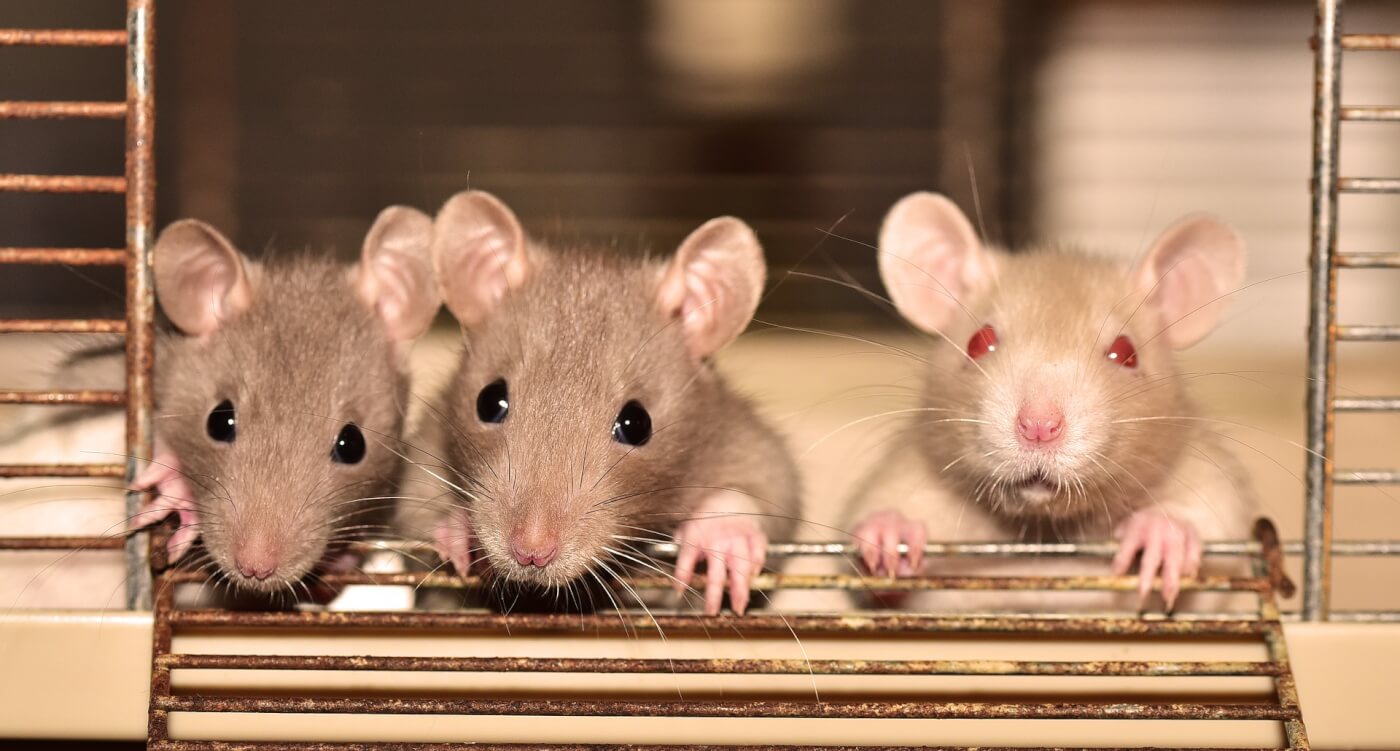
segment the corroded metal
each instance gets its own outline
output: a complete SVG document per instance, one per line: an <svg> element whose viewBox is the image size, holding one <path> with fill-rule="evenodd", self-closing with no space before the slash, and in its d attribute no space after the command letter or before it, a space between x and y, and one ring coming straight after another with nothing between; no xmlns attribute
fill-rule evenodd
<svg viewBox="0 0 1400 751"><path fill-rule="evenodd" d="M127 182L125 177L15 174L0 174L0 191L19 192L90 193L120 193L126 190Z"/></svg>
<svg viewBox="0 0 1400 751"><path fill-rule="evenodd" d="M1324 620L1329 606L1333 493L1333 467L1336 340L1335 335L1337 272L1333 261L1336 249L1337 229L1338 162L1342 32L1340 0L1317 0L1315 27L1315 50L1311 201L1310 304L1308 336L1307 427L1305 545L1303 611L1306 620Z"/></svg>
<svg viewBox="0 0 1400 751"><path fill-rule="evenodd" d="M1340 37L1340 49L1354 51L1383 51L1400 50L1400 34L1349 34ZM1319 0L1319 7L1330 6L1334 11L1337 23L1335 28L1340 29L1340 12L1343 0ZM1324 30L1319 27L1319 37Z"/></svg>
<svg viewBox="0 0 1400 751"><path fill-rule="evenodd" d="M916 719L1141 719L1164 720L1286 720L1299 718L1298 710L1267 704L1220 703L1046 702L843 701L741 700L601 700L445 699L394 697L305 697L167 696L153 698L153 705L168 712L220 712L366 714L678 717L885 718Z"/></svg>
<svg viewBox="0 0 1400 751"><path fill-rule="evenodd" d="M177 610L167 614L171 623L180 627L326 628L376 630L384 629L509 631L514 632L635 632L661 629L668 633L703 633L741 627L744 633L854 633L903 634L932 632L1072 635L1157 636L1256 636L1263 633L1264 625L1255 618L1197 620L1185 618L1141 617L1041 616L1022 614L994 615L943 615L889 612L865 612L824 615L786 615L757 612L739 616L727 615L710 616L632 613L564 614L500 614L477 612L274 612L207 610Z"/></svg>
<svg viewBox="0 0 1400 751"><path fill-rule="evenodd" d="M1340 119L1344 121L1383 122L1400 121L1400 107L1386 106L1358 105L1360 106L1344 106L1340 108Z"/></svg>
<svg viewBox="0 0 1400 751"><path fill-rule="evenodd" d="M60 537L0 537L0 551L55 550L111 550L122 549L125 542L124 536L91 537L81 537L64 536Z"/></svg>
<svg viewBox="0 0 1400 751"><path fill-rule="evenodd" d="M157 662L168 669L372 671L601 673L862 675L892 675L1101 676L1277 676L1281 669L1273 662L1048 661L972 660L814 660L792 659L696 659L550 658L516 657L482 658L298 655L242 655L194 654L162 656Z"/></svg>
<svg viewBox="0 0 1400 751"><path fill-rule="evenodd" d="M0 264L71 265L77 266L100 265L122 265L126 263L128 252L123 249L69 248L28 248L6 247L0 249Z"/></svg>
<svg viewBox="0 0 1400 751"><path fill-rule="evenodd" d="M1400 178L1362 177L1339 177L1336 182L1336 189L1343 192L1383 194L1400 192Z"/></svg>
<svg viewBox="0 0 1400 751"><path fill-rule="evenodd" d="M127 0L126 140L125 182L129 189L126 194L126 241L128 256L126 267L126 382L127 404L126 429L127 480L130 484L153 454L154 434L153 430L155 342L155 294L151 260L155 215L155 0ZM148 534L133 535L127 543L127 608L143 610L152 606L152 584ZM127 518L135 517L143 503L142 494L131 490L126 497Z"/></svg>
<svg viewBox="0 0 1400 751"><path fill-rule="evenodd" d="M0 404L59 405L121 406L125 404L126 393L118 391L104 391L84 390L82 391L0 391Z"/></svg>
<svg viewBox="0 0 1400 751"><path fill-rule="evenodd" d="M63 46L86 47L104 46L119 47L126 44L126 32L117 30L30 29L0 29L0 46Z"/></svg>
<svg viewBox="0 0 1400 751"><path fill-rule="evenodd" d="M0 465L0 478L41 477L70 478L100 477L113 478L121 478L125 476L125 466L120 464L78 464L55 463L47 464Z"/></svg>
<svg viewBox="0 0 1400 751"><path fill-rule="evenodd" d="M0 333L125 333L126 322L122 320L96 319L0 319Z"/></svg>
<svg viewBox="0 0 1400 751"><path fill-rule="evenodd" d="M1390 252L1353 252L1334 254L1334 260L1336 267L1353 268L1400 268L1400 253Z"/></svg>
<svg viewBox="0 0 1400 751"><path fill-rule="evenodd" d="M45 119L78 118L119 119L125 116L127 109L125 102L63 101L0 101L0 119Z"/></svg>
<svg viewBox="0 0 1400 751"><path fill-rule="evenodd" d="M270 742L189 740L148 742L147 751L490 751L537 751L542 748L558 751L712 751L717 747L712 744L580 744L494 743L461 742L457 743ZM745 745L722 745L728 751L888 751L889 745L871 746L831 745ZM979 746L975 748L960 746L919 746L920 751L1084 751L1082 747L1018 747ZM1227 748L1193 747L1192 751L1279 751L1273 747L1257 748L1233 747ZM1152 751L1152 747L1136 747L1136 751ZM1120 751L1109 747L1096 747L1103 751Z"/></svg>

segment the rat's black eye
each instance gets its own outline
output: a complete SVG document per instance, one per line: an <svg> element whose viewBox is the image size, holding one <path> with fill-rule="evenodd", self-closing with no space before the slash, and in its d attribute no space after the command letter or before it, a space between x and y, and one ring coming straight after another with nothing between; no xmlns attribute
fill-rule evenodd
<svg viewBox="0 0 1400 751"><path fill-rule="evenodd" d="M632 400L625 404L616 418L612 433L613 438L620 443L633 446L640 446L645 444L650 438L652 434L651 418L646 410L638 401Z"/></svg>
<svg viewBox="0 0 1400 751"><path fill-rule="evenodd" d="M498 379L482 389L477 398L476 406L478 417L482 422L491 423L500 423L505 420L509 411L509 396L507 382L503 379Z"/></svg>
<svg viewBox="0 0 1400 751"><path fill-rule="evenodd" d="M352 423L348 423L341 430L332 448L331 457L336 462L344 464L358 464L366 455L366 445L364 437L360 429Z"/></svg>
<svg viewBox="0 0 1400 751"><path fill-rule="evenodd" d="M234 441L236 434L236 415L234 407L231 401L224 399L208 415L206 427L209 437L217 441L229 443Z"/></svg>

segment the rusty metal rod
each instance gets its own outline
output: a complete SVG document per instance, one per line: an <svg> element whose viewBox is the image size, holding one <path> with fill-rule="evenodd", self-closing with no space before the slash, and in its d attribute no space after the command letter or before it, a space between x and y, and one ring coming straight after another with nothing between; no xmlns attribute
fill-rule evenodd
<svg viewBox="0 0 1400 751"><path fill-rule="evenodd" d="M69 265L79 266L98 265L125 265L128 253L122 249L56 248L25 248L7 247L0 249L0 264Z"/></svg>
<svg viewBox="0 0 1400 751"><path fill-rule="evenodd" d="M157 660L168 669L463 672L613 673L861 675L1126 676L1278 676L1280 666L1271 662L1055 661L964 660L671 659L484 657L431 657L179 654L162 656Z"/></svg>
<svg viewBox="0 0 1400 751"><path fill-rule="evenodd" d="M126 44L126 32L119 30L30 29L0 29L0 46L67 46L84 47L107 46L118 47Z"/></svg>
<svg viewBox="0 0 1400 751"><path fill-rule="evenodd" d="M126 179L122 177L16 174L0 174L0 191L19 192L95 193L120 193L126 191Z"/></svg>
<svg viewBox="0 0 1400 751"><path fill-rule="evenodd" d="M1347 268L1400 268L1400 253L1384 252L1359 252L1334 255L1336 266Z"/></svg>
<svg viewBox="0 0 1400 751"><path fill-rule="evenodd" d="M126 102L74 101L0 101L0 119L51 119L74 118L118 119L125 116L127 109Z"/></svg>
<svg viewBox="0 0 1400 751"><path fill-rule="evenodd" d="M1400 339L1400 326L1390 325L1345 325L1337 327L1337 340L1342 341L1389 341Z"/></svg>
<svg viewBox="0 0 1400 751"><path fill-rule="evenodd" d="M1400 192L1400 178L1356 177L1340 177L1337 181L1337 189L1342 192L1359 193L1391 193Z"/></svg>
<svg viewBox="0 0 1400 751"><path fill-rule="evenodd" d="M118 391L86 391L64 391L42 392L18 391L0 391L0 404L57 405L77 405L122 406L125 402L125 393Z"/></svg>
<svg viewBox="0 0 1400 751"><path fill-rule="evenodd" d="M63 464L54 464L0 465L0 478L23 478L40 477L63 478L86 478L90 477L121 478L125 476L125 466L120 464Z"/></svg>
<svg viewBox="0 0 1400 751"><path fill-rule="evenodd" d="M1377 485L1400 484L1400 470L1352 469L1336 469L1333 482L1338 485Z"/></svg>
<svg viewBox="0 0 1400 751"><path fill-rule="evenodd" d="M718 748L728 751L889 751L889 745L871 746L744 745L684 744L614 744L480 743L467 741L454 743L346 742L316 742L177 740L148 741L147 751L538 751L542 749L553 751L713 751ZM920 751L1082 751L1082 746L1078 749L1066 747L934 746L919 746ZM1277 747L1249 748L1239 747L1215 748L1191 746L1191 751L1280 751ZM1139 751L1154 751L1153 747L1142 747Z"/></svg>
<svg viewBox="0 0 1400 751"><path fill-rule="evenodd" d="M1263 633L1266 624L1254 618L1191 619L1178 616L1169 620L1161 616L1133 618L1025 615L940 615L905 613L862 613L819 615L787 615L763 613L712 616L626 613L578 615L556 614L498 614L478 612L281 612L203 610L173 610L166 621L172 626L196 628L234 627L367 629L374 630L406 627L421 630L503 630L565 632L595 631L616 632L663 629L669 632L700 632L736 628L746 632L790 633L791 629L815 633L841 633L926 634L931 632L1075 635L1087 634L1121 636L1255 636Z"/></svg>
<svg viewBox="0 0 1400 751"><path fill-rule="evenodd" d="M1394 34L1349 34L1340 36L1340 43L1341 49L1349 51L1377 51L1400 50L1400 35Z"/></svg>
<svg viewBox="0 0 1400 751"><path fill-rule="evenodd" d="M125 320L97 319L0 319L0 333L124 333L126 329Z"/></svg>
<svg viewBox="0 0 1400 751"><path fill-rule="evenodd" d="M770 700L510 700L383 697L309 697L167 696L153 698L152 705L169 712L306 713L369 714L547 716L864 718L947 719L1145 719L1168 720L1285 720L1299 718L1298 710L1270 704L1148 703L968 702L912 701L830 702Z"/></svg>
<svg viewBox="0 0 1400 751"><path fill-rule="evenodd" d="M1354 106L1344 106L1340 108L1340 119L1344 121L1367 122L1381 122L1400 121L1400 107L1390 106L1358 105Z"/></svg>
<svg viewBox="0 0 1400 751"><path fill-rule="evenodd" d="M1400 410L1400 397L1342 397L1334 400L1333 405L1335 410L1341 412L1390 412Z"/></svg>
<svg viewBox="0 0 1400 751"><path fill-rule="evenodd" d="M104 537L0 537L0 551L77 550L120 550L125 543L125 536L106 536Z"/></svg>

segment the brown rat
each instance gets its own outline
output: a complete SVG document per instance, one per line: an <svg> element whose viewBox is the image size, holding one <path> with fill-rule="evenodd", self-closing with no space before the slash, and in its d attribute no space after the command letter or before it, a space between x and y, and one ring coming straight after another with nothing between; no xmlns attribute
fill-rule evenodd
<svg viewBox="0 0 1400 751"><path fill-rule="evenodd" d="M161 233L153 250L156 292L162 308L178 330L158 339L156 383L156 456L134 485L156 492L134 524L148 524L175 512L182 522L168 544L172 559L179 559L199 537L221 581L239 590L267 593L289 591L345 543L388 517L388 496L398 471L408 388L407 349L428 328L440 304L429 258L431 219L414 209L394 206L382 211L366 236L360 261L355 266L307 256L250 261L214 228L192 219L175 222Z"/></svg>
<svg viewBox="0 0 1400 751"><path fill-rule="evenodd" d="M710 358L746 328L757 305L765 277L761 246L748 226L734 218L713 219L690 234L670 260L631 258L579 247L551 248L527 238L513 212L487 192L465 191L448 200L435 218L433 254L443 297L463 328L465 352L442 400L449 478L459 489L434 534L438 550L462 572L475 557L506 581L552 591L653 566L641 551L646 542L674 539L681 546L674 574L679 586L687 586L700 559L707 563L706 611L718 613L727 583L731 606L741 613L749 602L749 583L764 564L766 541L789 531L798 509L797 472L780 438L718 375Z"/></svg>
<svg viewBox="0 0 1400 751"><path fill-rule="evenodd" d="M1187 217L1165 231L1135 267L1068 248L1041 247L1014 254L984 247L961 211L943 196L917 192L896 203L883 222L879 247L880 272L895 306L917 328L934 335L917 415L905 440L877 467L847 515L868 570L903 575L920 569L925 538L966 541L1121 541L1112 571L1124 575L1141 552L1139 608L1160 573L1166 608L1174 607L1181 580L1200 571L1202 540L1247 538L1256 505L1241 471L1186 393L1173 351L1192 345L1213 329L1244 274L1245 244L1232 228L1208 216ZM919 480L913 496L891 497L891 479L905 469ZM1041 562L1032 571L1094 572L1081 561ZM937 566L987 573L994 564L944 560ZM911 547L906 559L896 551L901 542Z"/></svg>

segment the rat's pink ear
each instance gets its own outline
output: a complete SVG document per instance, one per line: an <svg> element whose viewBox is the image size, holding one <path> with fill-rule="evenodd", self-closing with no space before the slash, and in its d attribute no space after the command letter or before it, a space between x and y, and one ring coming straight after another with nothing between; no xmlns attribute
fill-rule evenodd
<svg viewBox="0 0 1400 751"><path fill-rule="evenodd" d="M432 258L442 296L458 321L465 326L477 324L487 318L508 291L523 284L531 272L523 230L515 215L498 199L486 192L470 190L453 195L439 211L433 226Z"/></svg>
<svg viewBox="0 0 1400 751"><path fill-rule="evenodd" d="M915 192L898 201L885 216L879 235L878 265L881 277L894 305L906 319L924 331L936 334L962 311L961 300L990 274L990 263L979 239L963 213L945 196L927 192Z"/></svg>
<svg viewBox="0 0 1400 751"><path fill-rule="evenodd" d="M735 339L749 324L757 307L765 281L766 270L761 246L753 230L741 220L731 217L722 217L708 221L685 238L663 274L658 291L657 303L665 315L679 318L690 353L697 358L708 358Z"/></svg>
<svg viewBox="0 0 1400 751"><path fill-rule="evenodd" d="M1245 275L1246 251L1243 239L1233 228L1213 217L1197 215L1184 218L1167 229L1156 241L1135 271L1134 276L1139 293L1147 297L1149 305L1158 311L1165 338L1173 348L1184 348L1200 340L1216 326L1226 307L1227 296L1239 287Z"/></svg>
<svg viewBox="0 0 1400 751"><path fill-rule="evenodd" d="M196 220L186 219L174 222L161 232L153 249L154 278L157 296L165 313L180 330L195 337L210 334L251 305L252 291L244 259L226 238L211 226Z"/></svg>
<svg viewBox="0 0 1400 751"><path fill-rule="evenodd" d="M431 250L434 223L427 215L415 209L402 206L391 206L380 212L364 241L361 260L355 272L355 288L362 301L371 307L382 321L393 339L408 342L422 335L429 328L441 302L433 272Z"/></svg>

